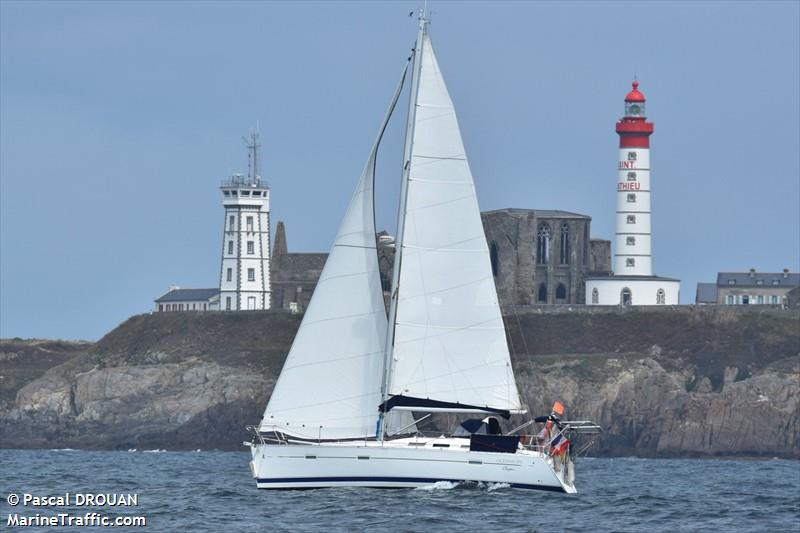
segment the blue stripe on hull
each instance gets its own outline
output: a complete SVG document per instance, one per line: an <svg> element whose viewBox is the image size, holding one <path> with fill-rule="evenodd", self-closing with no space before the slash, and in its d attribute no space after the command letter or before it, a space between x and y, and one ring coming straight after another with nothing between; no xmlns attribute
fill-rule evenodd
<svg viewBox="0 0 800 533"><path fill-rule="evenodd" d="M338 482L388 482L411 483L434 483L442 481L457 483L464 482L481 482L476 480L464 480L446 479L428 478L396 477L344 476L346 477L305 477L283 478L257 478L257 483L264 484L297 483L315 483ZM511 483L510 486L517 488L558 492L565 492L562 487L529 484ZM314 488L312 487L297 487L300 488Z"/></svg>

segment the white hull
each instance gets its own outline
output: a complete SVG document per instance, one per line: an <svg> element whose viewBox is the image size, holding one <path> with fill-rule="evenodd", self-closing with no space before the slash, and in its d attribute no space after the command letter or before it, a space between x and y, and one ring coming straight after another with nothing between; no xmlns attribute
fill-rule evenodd
<svg viewBox="0 0 800 533"><path fill-rule="evenodd" d="M301 444L255 444L251 446L252 460L251 467L259 489L299 489L333 487L361 487L406 488L421 487L443 481L462 482L505 483L513 487L571 493L576 493L569 471L573 464L562 465L557 473L552 458L537 451L519 449L516 453L498 453L469 451L469 439L441 438L437 439L400 439L381 443L373 441L341 443Z"/></svg>

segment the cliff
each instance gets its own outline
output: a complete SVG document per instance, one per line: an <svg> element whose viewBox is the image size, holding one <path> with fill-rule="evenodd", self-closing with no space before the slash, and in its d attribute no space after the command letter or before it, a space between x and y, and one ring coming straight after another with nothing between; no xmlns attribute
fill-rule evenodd
<svg viewBox="0 0 800 533"><path fill-rule="evenodd" d="M764 455L800 458L800 314L796 311L725 307L629 308L575 308L553 306L509 310L506 321L520 391L534 414L547 413L554 398L563 400L572 419L594 419L606 429L594 450L594 454L660 456ZM134 316L94 344L56 344L58 350L42 341L0 341L0 435L1 447L147 448L188 449L202 448L241 449L245 425L257 424L301 318L281 312L243 313L169 313Z"/></svg>

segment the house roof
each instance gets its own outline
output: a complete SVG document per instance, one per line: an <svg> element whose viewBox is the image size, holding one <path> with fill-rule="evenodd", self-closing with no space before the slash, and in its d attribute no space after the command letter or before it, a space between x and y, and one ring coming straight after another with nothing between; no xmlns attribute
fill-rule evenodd
<svg viewBox="0 0 800 533"><path fill-rule="evenodd" d="M219 288L211 288L209 289L174 289L168 292L154 301L157 303L173 302L182 301L207 301L219 294Z"/></svg>
<svg viewBox="0 0 800 533"><path fill-rule="evenodd" d="M505 214L521 216L526 216L533 213L537 218L564 218L587 219L591 219L591 216L566 211L558 210L526 209L518 208L506 208L495 210L482 212L484 215L500 213Z"/></svg>
<svg viewBox="0 0 800 533"><path fill-rule="evenodd" d="M301 253L292 252L281 254L274 263L274 271L273 282L290 281L316 280L319 276L325 264L328 254L326 253Z"/></svg>
<svg viewBox="0 0 800 533"><path fill-rule="evenodd" d="M794 287L800 285L800 273L788 273L785 278L783 272L775 273L747 272L718 272L716 285L719 287L735 286L746 287L767 286Z"/></svg>
<svg viewBox="0 0 800 533"><path fill-rule="evenodd" d="M702 282L697 284L696 303L717 303L717 293L718 295L717 286L715 283L704 283Z"/></svg>

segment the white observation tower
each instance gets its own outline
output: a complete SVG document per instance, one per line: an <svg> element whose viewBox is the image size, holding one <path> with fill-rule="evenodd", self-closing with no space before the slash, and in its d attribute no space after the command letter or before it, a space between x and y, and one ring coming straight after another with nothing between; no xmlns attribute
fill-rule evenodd
<svg viewBox="0 0 800 533"><path fill-rule="evenodd" d="M269 228L269 189L259 174L259 152L258 133L252 133L247 141L249 165L247 175L235 174L221 184L225 214L222 250L220 288L220 310L225 311L270 309Z"/></svg>

